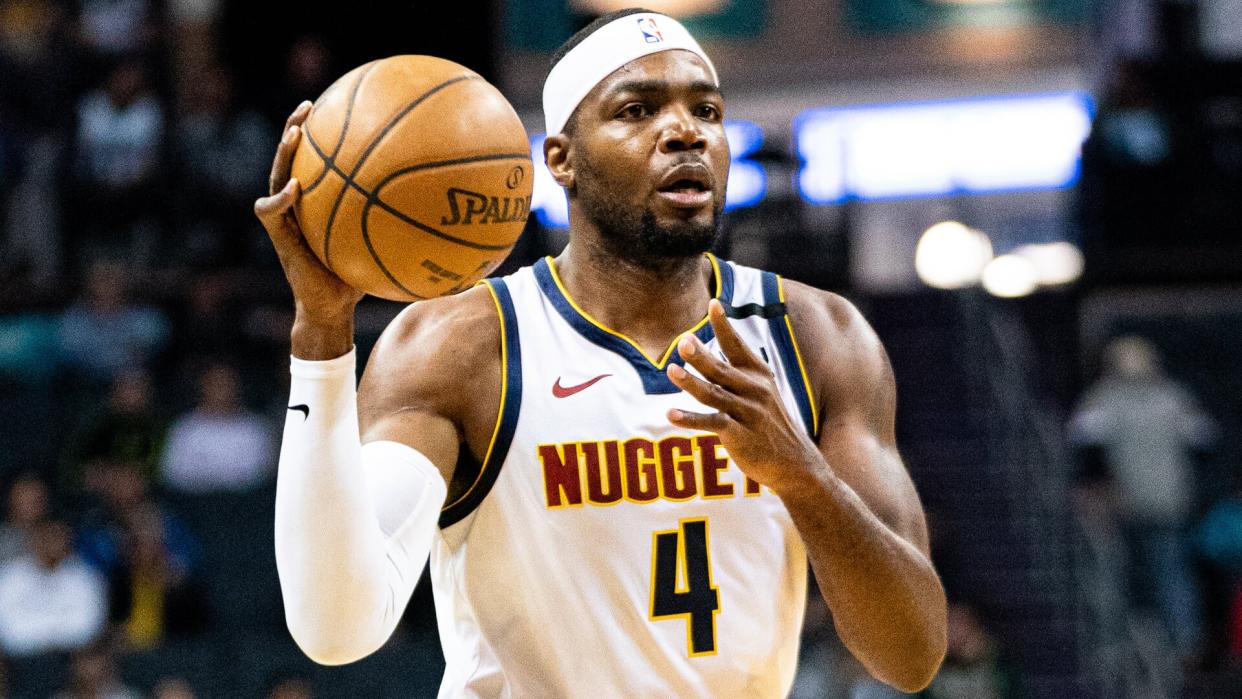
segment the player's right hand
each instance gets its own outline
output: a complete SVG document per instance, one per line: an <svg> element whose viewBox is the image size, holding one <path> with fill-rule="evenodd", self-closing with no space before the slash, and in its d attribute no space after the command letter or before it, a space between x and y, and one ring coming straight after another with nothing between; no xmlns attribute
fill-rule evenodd
<svg viewBox="0 0 1242 699"><path fill-rule="evenodd" d="M292 208L300 194L300 183L290 176L294 156L301 138L302 125L310 114L312 103L304 100L288 117L274 159L269 179L269 195L256 200L254 210L270 237L294 296L298 323L326 328L348 325L352 336L353 309L364 294L349 286L324 265L306 242Z"/></svg>

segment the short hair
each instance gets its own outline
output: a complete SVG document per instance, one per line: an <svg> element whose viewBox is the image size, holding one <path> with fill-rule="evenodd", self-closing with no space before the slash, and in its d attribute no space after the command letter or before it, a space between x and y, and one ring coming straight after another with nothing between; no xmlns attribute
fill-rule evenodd
<svg viewBox="0 0 1242 699"><path fill-rule="evenodd" d="M619 18L635 14L646 13L655 13L651 10L642 8L628 8L607 13L598 17L569 37L552 55L548 66L549 72L573 49L593 33L602 27ZM564 133L571 134L575 126L577 109L575 107L563 129Z"/></svg>

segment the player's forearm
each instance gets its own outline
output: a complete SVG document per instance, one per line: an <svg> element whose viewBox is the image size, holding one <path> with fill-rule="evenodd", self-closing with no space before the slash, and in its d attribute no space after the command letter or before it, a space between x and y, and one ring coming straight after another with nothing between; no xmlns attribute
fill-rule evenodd
<svg viewBox="0 0 1242 699"><path fill-rule="evenodd" d="M928 557L884 524L851 488L823 466L797 487L780 494L805 544L822 593L833 614L834 622L842 641L876 678L909 693L926 687L938 669L945 652L946 600L944 590Z"/></svg>
<svg viewBox="0 0 1242 699"><path fill-rule="evenodd" d="M343 664L364 657L382 645L395 627L425 561L444 492L443 481L429 462L423 468L416 451L389 442L360 445L354 388L354 359L351 355L326 362L294 362L290 406L283 439L277 485L275 529L276 556L287 621L291 634L309 658L324 664Z"/></svg>

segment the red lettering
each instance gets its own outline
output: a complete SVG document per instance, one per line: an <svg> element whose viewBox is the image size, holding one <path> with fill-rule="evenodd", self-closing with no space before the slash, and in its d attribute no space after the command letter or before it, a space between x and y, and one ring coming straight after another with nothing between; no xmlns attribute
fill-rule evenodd
<svg viewBox="0 0 1242 699"><path fill-rule="evenodd" d="M592 504L605 505L617 502L623 497L619 443L615 439L600 443L588 442L582 444L586 470L587 498ZM601 468L600 450L604 452L603 468Z"/></svg>
<svg viewBox="0 0 1242 699"><path fill-rule="evenodd" d="M543 468L547 506L551 508L578 505L582 504L581 482L577 444L570 443L562 445L563 451L556 445L539 445L538 450L540 460Z"/></svg>
<svg viewBox="0 0 1242 699"><path fill-rule="evenodd" d="M757 495L761 494L761 485L747 476L745 486L745 494L749 496Z"/></svg>
<svg viewBox="0 0 1242 699"><path fill-rule="evenodd" d="M684 500L693 497L697 491L694 469L694 454L691 440L686 437L670 437L660 441L659 448L659 458L664 496L671 500Z"/></svg>
<svg viewBox="0 0 1242 699"><path fill-rule="evenodd" d="M695 438L696 446L700 453L702 461L703 497L725 497L734 495L734 487L732 483L719 481L720 472L728 467L728 459L720 456L717 450L721 447L720 438L716 435L701 435Z"/></svg>
<svg viewBox="0 0 1242 699"><path fill-rule="evenodd" d="M658 475L654 444L649 440L637 438L625 441L625 460L626 494L629 500L640 502L651 502L659 497Z"/></svg>

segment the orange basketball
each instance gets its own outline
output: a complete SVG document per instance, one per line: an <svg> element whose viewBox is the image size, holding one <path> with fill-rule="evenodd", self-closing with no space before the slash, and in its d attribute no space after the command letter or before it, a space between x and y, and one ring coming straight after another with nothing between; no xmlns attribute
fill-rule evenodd
<svg viewBox="0 0 1242 699"><path fill-rule="evenodd" d="M377 60L354 69L332 84L314 104L293 162L292 173L302 187L295 213L311 248L330 269L356 289L383 298L406 301L445 295L461 290L494 270L514 247L527 219L534 178L527 134L510 104L496 88L463 66L440 58L410 55Z"/></svg>

